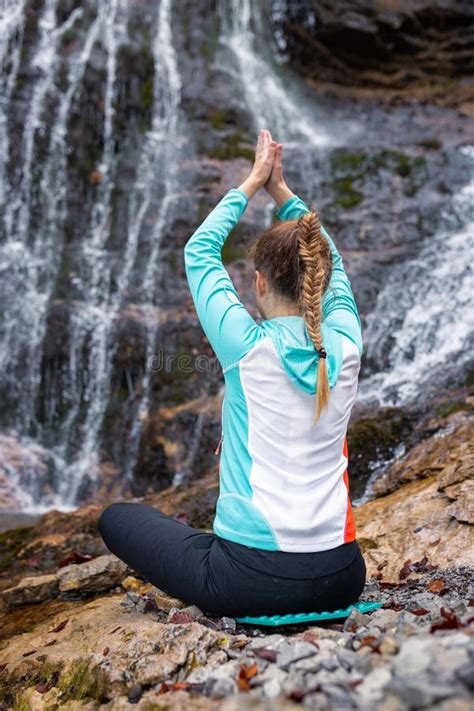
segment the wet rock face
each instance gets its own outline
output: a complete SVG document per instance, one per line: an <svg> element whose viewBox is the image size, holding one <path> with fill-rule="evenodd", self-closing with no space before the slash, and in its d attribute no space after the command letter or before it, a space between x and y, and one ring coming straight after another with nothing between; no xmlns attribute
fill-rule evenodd
<svg viewBox="0 0 474 711"><path fill-rule="evenodd" d="M358 539L362 547L370 575L376 575L380 580L397 583L411 574L435 567L444 568L457 564L474 565L474 482L473 478L474 464L473 433L474 421L470 412L459 411L452 414L446 427L418 445L393 464L374 485L374 493L380 497L355 509Z"/></svg>
<svg viewBox="0 0 474 711"><path fill-rule="evenodd" d="M432 0L369 3L363 1L334 3L329 0L294 0L286 3L287 12L283 15L275 13L275 22L281 33L281 44L292 64L300 72L318 85L335 91L341 87L378 90L392 96L408 94L437 98L441 101L449 101L450 90L455 101L472 100L473 88L463 87L463 80L472 76L474 48L474 11L470 2L443 2Z"/></svg>

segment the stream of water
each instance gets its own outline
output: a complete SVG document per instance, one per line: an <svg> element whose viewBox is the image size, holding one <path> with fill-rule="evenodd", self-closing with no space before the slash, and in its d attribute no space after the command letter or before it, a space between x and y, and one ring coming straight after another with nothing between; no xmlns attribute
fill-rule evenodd
<svg viewBox="0 0 474 711"><path fill-rule="evenodd" d="M116 321L126 302L141 243L147 243L148 257L145 272L140 274L141 288L138 298L146 325L146 351L151 354L157 325L156 290L162 240L178 195L177 170L181 140L178 129L181 85L171 33L171 0L163 0L152 19L154 74L151 128L143 139L119 252L112 261L109 246L113 194L118 180L115 144L116 101L120 85L117 69L118 54L128 42L129 3L125 0L99 0L90 22L77 36L82 38L67 61L67 81L60 81L62 36L85 20L83 9L74 10L63 24L58 23L58 0L46 0L38 21L38 37L28 66L29 98L19 149L14 164L9 144L8 115L13 112L12 93L17 82L23 43L26 8L15 0L4 5L0 27L0 57L2 76L0 119L0 194L2 213L0 259L0 299L7 306L0 323L0 364L3 384L11 404L8 427L0 440L1 452L16 452L22 466L8 466L7 475L16 485L22 508L74 507L85 481L90 485L97 478L100 461L101 431L109 402L113 360L117 346ZM83 88L84 76L98 46L105 55L105 68L101 149L94 172L98 177L93 203L88 206L87 226L76 246L72 280L75 298L69 305L68 364L60 375L63 386L61 397L65 416L57 420L58 403L53 395L46 400L46 417L37 421L38 401L42 397L41 364L47 318L61 264L69 185L68 157L75 149L67 130L77 110L75 101ZM148 394L149 373L146 367L142 383L134 383L135 391L143 394L130 400L131 431L126 452L123 477L132 476ZM48 142L44 163L38 166L39 145ZM14 436L21 435L21 456Z"/></svg>

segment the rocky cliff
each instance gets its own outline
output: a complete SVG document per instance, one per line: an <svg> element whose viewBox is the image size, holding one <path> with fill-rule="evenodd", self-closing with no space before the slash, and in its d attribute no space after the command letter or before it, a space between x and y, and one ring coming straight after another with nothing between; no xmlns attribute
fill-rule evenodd
<svg viewBox="0 0 474 711"><path fill-rule="evenodd" d="M467 113L472 112L473 88L474 13L470 2L436 2L422 0L414 2L383 0L371 4L363 1L334 3L316 0L299 0L289 4L288 12L275 17L275 21L281 32L281 42L290 60L309 81L320 90L344 96L376 97L381 100L398 101L413 98L444 104L454 104Z"/></svg>

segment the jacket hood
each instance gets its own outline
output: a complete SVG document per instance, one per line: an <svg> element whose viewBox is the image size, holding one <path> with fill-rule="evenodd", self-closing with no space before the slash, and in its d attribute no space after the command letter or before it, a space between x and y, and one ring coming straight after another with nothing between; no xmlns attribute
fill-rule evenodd
<svg viewBox="0 0 474 711"><path fill-rule="evenodd" d="M303 318L299 316L285 316L263 321L261 326L265 332L272 340L282 364L289 377L296 385L309 394L316 394L316 367L320 358L308 333ZM321 330L324 348L326 349L329 386L333 387L337 381L342 361L342 343L339 334L326 326L323 320Z"/></svg>

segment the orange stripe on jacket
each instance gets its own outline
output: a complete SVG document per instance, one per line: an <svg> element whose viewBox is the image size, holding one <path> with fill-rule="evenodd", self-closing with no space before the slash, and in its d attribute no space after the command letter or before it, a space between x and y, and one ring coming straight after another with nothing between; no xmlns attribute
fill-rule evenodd
<svg viewBox="0 0 474 711"><path fill-rule="evenodd" d="M344 535L344 542L346 543L355 540L356 536L355 521L351 503L349 496L349 479L348 470L347 467L344 476L344 481L347 488L347 505ZM343 452L344 456L348 459L348 451L347 438L345 438Z"/></svg>

